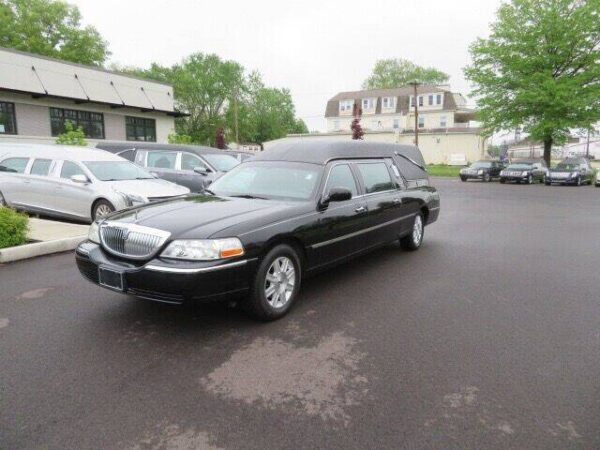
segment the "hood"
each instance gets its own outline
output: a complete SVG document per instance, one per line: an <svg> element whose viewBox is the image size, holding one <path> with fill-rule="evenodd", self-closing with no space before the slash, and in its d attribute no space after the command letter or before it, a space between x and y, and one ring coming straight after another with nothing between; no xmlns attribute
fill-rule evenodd
<svg viewBox="0 0 600 450"><path fill-rule="evenodd" d="M187 188L161 179L146 179L142 180L105 181L115 190L127 194L131 194L147 198L152 197L167 197L187 194L191 191Z"/></svg>
<svg viewBox="0 0 600 450"><path fill-rule="evenodd" d="M222 230L244 223L251 223L257 227L271 222L289 217L291 210L295 207L294 202L287 203L278 201L268 200L210 196L198 194L160 202L148 204L113 215L109 220L117 220L123 222L137 224L170 232L173 239L201 239L208 238Z"/></svg>

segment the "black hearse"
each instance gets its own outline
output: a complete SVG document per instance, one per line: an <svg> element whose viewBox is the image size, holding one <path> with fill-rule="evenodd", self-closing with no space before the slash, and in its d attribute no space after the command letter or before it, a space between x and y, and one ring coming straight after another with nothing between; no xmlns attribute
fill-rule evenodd
<svg viewBox="0 0 600 450"><path fill-rule="evenodd" d="M288 311L299 291L301 279L313 272L338 263L387 243L399 240L404 248L414 251L421 246L425 226L437 220L440 207L439 194L429 183L421 153L416 147L362 142L335 142L300 140L280 144L239 165L217 180L201 195L192 194L176 200L160 202L119 212L92 225L88 240L77 247L76 260L80 271L90 281L110 289L147 299L173 303L226 298L234 294L247 294L245 304L255 317L265 320L277 319Z"/></svg>

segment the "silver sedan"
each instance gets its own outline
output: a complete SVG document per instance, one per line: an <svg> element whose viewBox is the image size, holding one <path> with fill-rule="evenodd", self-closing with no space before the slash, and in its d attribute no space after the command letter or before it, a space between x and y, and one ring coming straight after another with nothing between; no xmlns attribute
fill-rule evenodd
<svg viewBox="0 0 600 450"><path fill-rule="evenodd" d="M0 144L0 203L30 212L79 220L90 221L109 214L114 211L149 202L167 199L189 193L189 189L164 180L158 179L145 170L120 157L97 149L79 148L51 145Z"/></svg>

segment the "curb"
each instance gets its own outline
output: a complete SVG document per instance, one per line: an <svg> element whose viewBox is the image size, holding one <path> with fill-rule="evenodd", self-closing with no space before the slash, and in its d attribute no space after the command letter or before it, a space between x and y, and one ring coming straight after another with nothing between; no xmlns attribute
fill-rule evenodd
<svg viewBox="0 0 600 450"><path fill-rule="evenodd" d="M11 247L0 250L0 263L7 263L35 257L73 250L82 242L87 239L87 235L73 237L41 242L32 243L14 247Z"/></svg>

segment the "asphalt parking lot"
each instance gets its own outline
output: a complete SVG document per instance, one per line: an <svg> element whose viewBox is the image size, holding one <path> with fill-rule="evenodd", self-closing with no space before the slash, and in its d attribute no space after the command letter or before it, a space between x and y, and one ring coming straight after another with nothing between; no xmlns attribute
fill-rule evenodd
<svg viewBox="0 0 600 450"><path fill-rule="evenodd" d="M390 246L306 281L298 303L290 315L275 323L255 323L238 310L222 306L172 307L128 298L91 285L79 276L71 253L0 266L0 449L111 449L358 448L600 448L600 188L509 185L436 179L443 201L440 221L426 229L424 247L412 254Z"/></svg>

